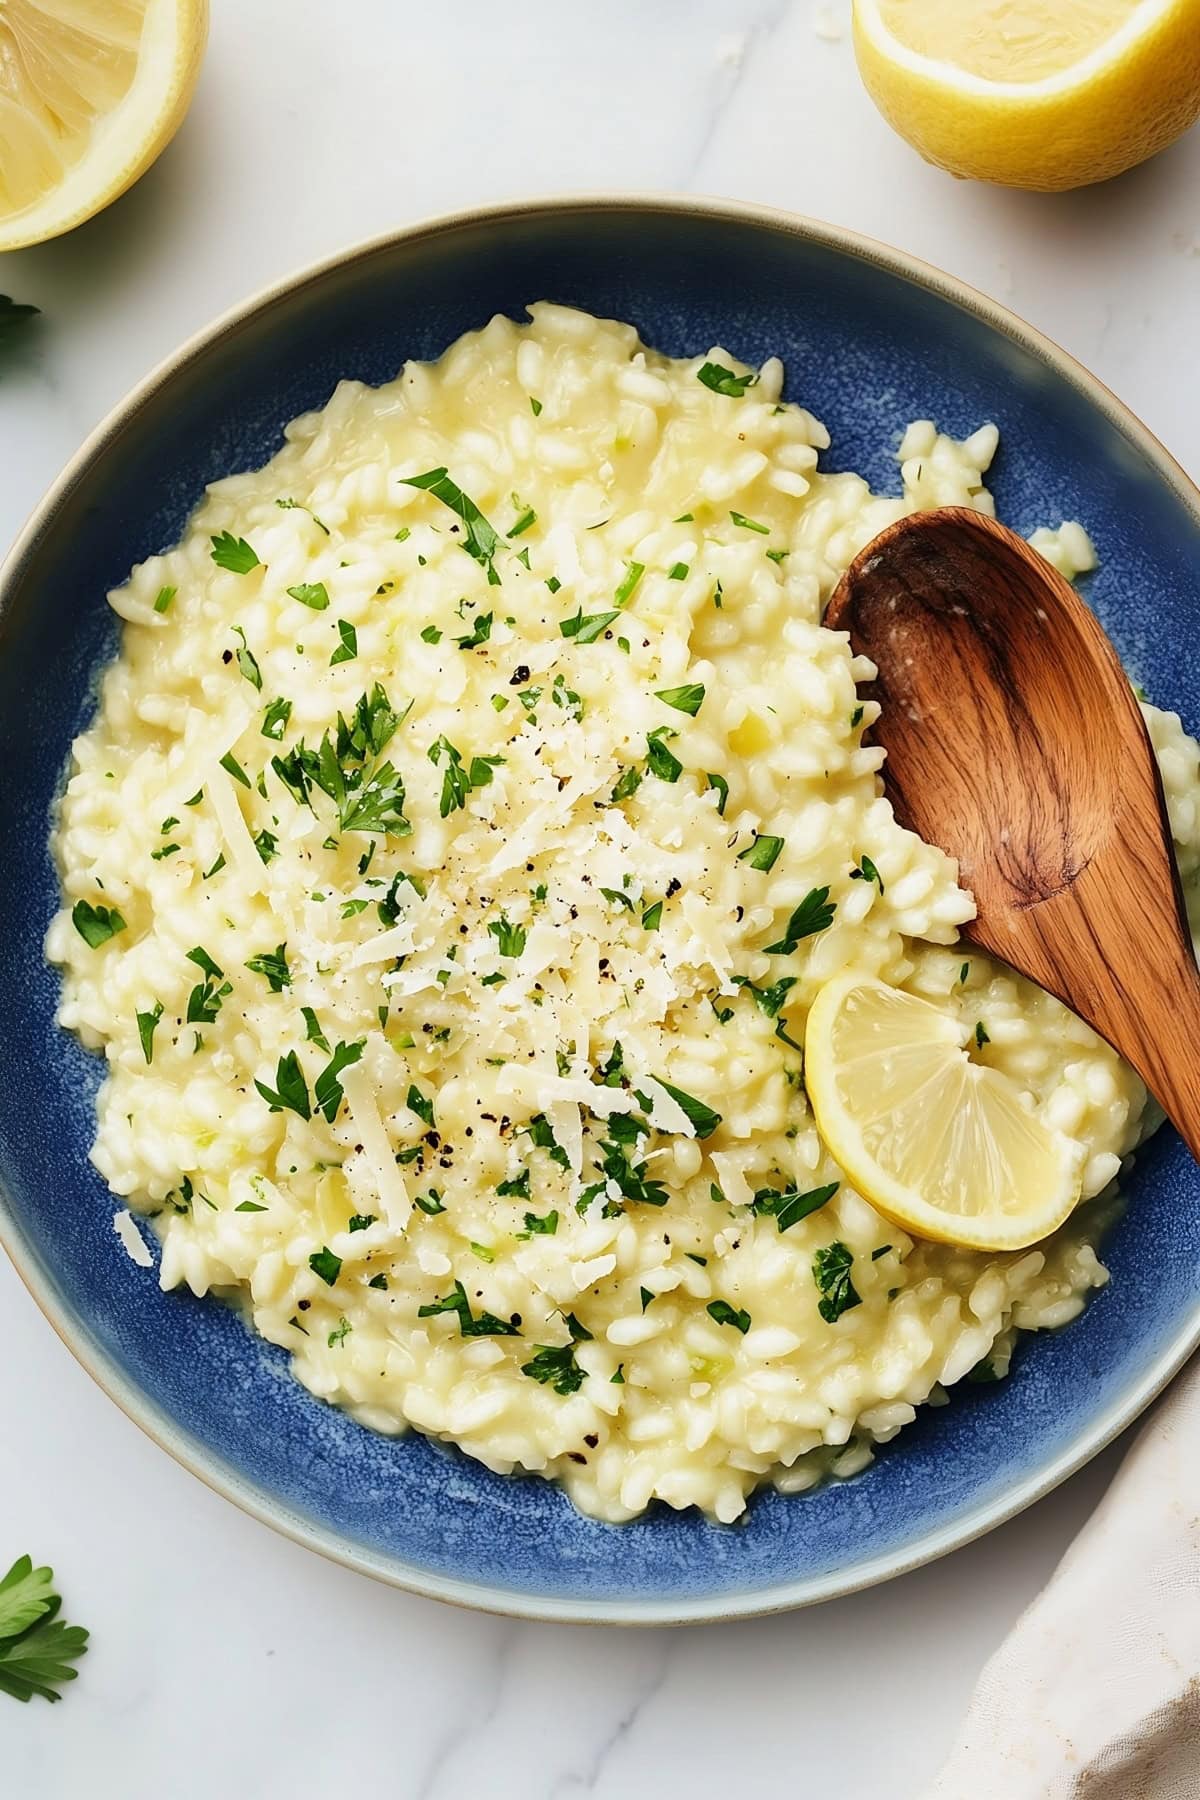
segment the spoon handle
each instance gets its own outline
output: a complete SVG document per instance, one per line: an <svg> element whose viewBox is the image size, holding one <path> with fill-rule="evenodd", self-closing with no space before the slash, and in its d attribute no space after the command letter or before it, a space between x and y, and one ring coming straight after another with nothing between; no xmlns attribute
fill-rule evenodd
<svg viewBox="0 0 1200 1800"><path fill-rule="evenodd" d="M1200 971L1190 950L1190 936L1182 894L1174 868L1164 869L1163 847L1152 811L1131 811L1124 821L1123 853L1118 865L1101 858L1079 873L1071 887L1036 904L1037 932L1021 933L1010 955L1026 974L1060 998L1097 1030L1129 1062L1161 1105L1194 1156L1200 1161ZM1147 895L1164 894L1165 903L1157 917L1146 912ZM994 930L984 947L1004 958L1005 950Z"/></svg>

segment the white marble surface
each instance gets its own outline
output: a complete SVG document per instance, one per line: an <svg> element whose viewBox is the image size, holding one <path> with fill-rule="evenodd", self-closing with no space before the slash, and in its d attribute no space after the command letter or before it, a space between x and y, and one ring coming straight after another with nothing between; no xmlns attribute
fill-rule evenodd
<svg viewBox="0 0 1200 1800"><path fill-rule="evenodd" d="M201 86L184 132L157 167L113 210L64 241L0 260L0 289L42 306L46 320L0 381L0 542L7 542L76 444L129 386L191 331L259 285L364 235L476 200L573 189L691 189L772 202L855 227L908 248L1003 298L1095 368L1200 475L1195 343L1200 314L1200 133L1112 188L1056 199L958 185L917 161L878 118L858 85L840 0L525 0L520 9L460 0L429 9L410 0L214 0L213 35ZM1024 1518L943 1563L873 1592L803 1614L731 1627L631 1634L544 1627L458 1613L375 1586L278 1539L187 1476L126 1421L73 1363L4 1263L0 1268L0 1568L24 1549L57 1567L72 1616L93 1628L93 1649L63 1706L0 1704L0 1791L11 1800L283 1799L320 1791L446 1800L453 1794L643 1800L670 1790L749 1794L777 1784L848 1796L914 1800L942 1757L977 1671L1091 1509L1114 1465L1113 1451Z"/></svg>

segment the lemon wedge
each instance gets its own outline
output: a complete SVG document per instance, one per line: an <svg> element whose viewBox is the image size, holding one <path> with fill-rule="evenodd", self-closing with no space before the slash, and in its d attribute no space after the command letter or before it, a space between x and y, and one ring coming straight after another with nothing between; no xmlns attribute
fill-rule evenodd
<svg viewBox="0 0 1200 1800"><path fill-rule="evenodd" d="M968 0L854 0L854 38L861 78L887 121L927 159L957 175L1029 189L1062 190L1108 179L1168 146L1200 117L1200 0Z"/></svg>
<svg viewBox="0 0 1200 1800"><path fill-rule="evenodd" d="M208 0L0 0L0 253L44 241L88 219L124 192L161 153L183 120L194 89L207 36Z"/></svg>
<svg viewBox="0 0 1200 1800"><path fill-rule="evenodd" d="M848 972L821 988L806 1021L805 1079L818 1130L849 1180L878 1210L916 1236L983 1250L1017 1250L1041 1240L1063 1223L1080 1198L1084 1153L1081 1146L1038 1120L1009 1076L969 1058L965 1027L929 1003L864 974Z"/></svg>

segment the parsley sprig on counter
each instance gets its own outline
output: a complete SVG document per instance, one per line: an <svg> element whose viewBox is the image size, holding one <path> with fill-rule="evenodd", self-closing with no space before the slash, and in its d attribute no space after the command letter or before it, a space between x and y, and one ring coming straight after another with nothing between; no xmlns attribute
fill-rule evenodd
<svg viewBox="0 0 1200 1800"><path fill-rule="evenodd" d="M60 1700L62 1684L76 1679L78 1671L71 1665L87 1652L89 1633L85 1628L69 1625L60 1619L61 1598L53 1589L53 1570L47 1566L35 1568L29 1555L17 1559L0 1582L0 1692L27 1703L35 1694L51 1702Z"/></svg>

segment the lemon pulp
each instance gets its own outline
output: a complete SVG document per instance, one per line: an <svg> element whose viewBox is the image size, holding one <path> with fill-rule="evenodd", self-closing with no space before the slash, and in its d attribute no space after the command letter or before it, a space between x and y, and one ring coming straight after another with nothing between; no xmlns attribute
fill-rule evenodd
<svg viewBox="0 0 1200 1800"><path fill-rule="evenodd" d="M207 0L0 0L0 251L49 238L92 215L126 189L162 151L182 120L195 82L207 32Z"/></svg>
<svg viewBox="0 0 1200 1800"><path fill-rule="evenodd" d="M993 82L1034 82L1069 69L1108 40L1131 16L1130 0L1070 0L1069 4L1048 6L1045 0L976 0L967 7L957 0L879 0L879 16L897 41L917 53Z"/></svg>
<svg viewBox="0 0 1200 1800"><path fill-rule="evenodd" d="M928 1002L853 971L825 985L810 1011L806 1034L806 1082L818 1129L835 1159L862 1194L883 1213L918 1236L985 1249L1021 1249L1056 1230L1079 1201L1084 1154L1078 1145L1037 1118L1015 1083L1001 1071L970 1059L964 1027Z"/></svg>

